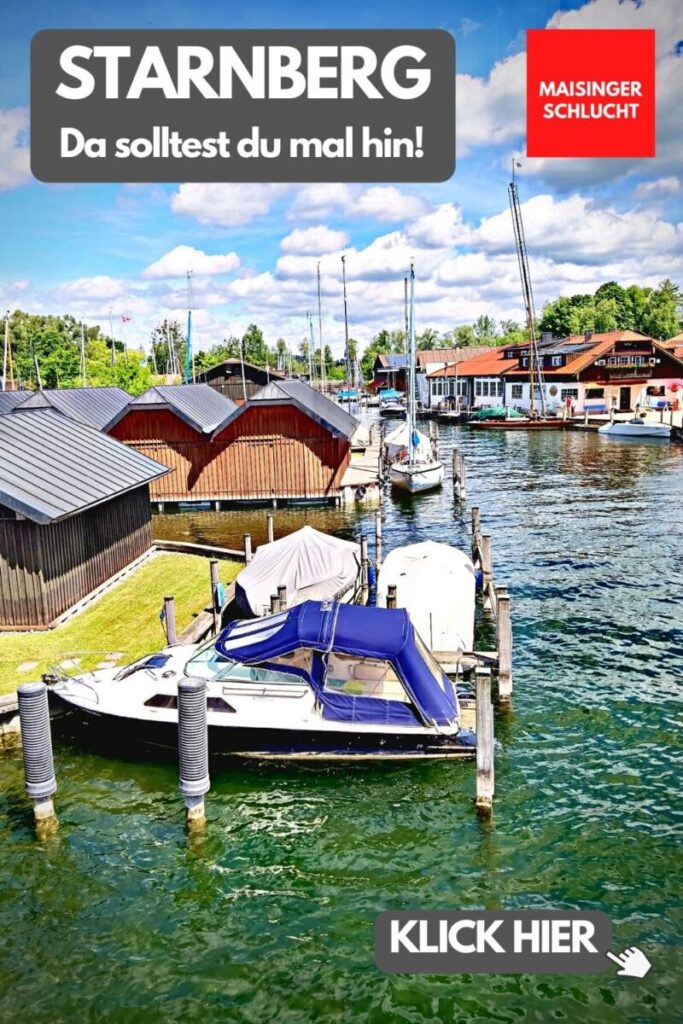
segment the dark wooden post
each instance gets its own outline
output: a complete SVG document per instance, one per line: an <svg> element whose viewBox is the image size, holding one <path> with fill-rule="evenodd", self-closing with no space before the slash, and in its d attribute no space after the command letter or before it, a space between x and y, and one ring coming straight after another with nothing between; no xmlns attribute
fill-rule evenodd
<svg viewBox="0 0 683 1024"><path fill-rule="evenodd" d="M486 817L491 816L494 791L494 742L493 713L491 701L491 671L489 667L478 666L475 671L476 692L476 808L479 814Z"/></svg>
<svg viewBox="0 0 683 1024"><path fill-rule="evenodd" d="M287 589L286 585L278 585L278 601L279 611L285 611L287 608Z"/></svg>
<svg viewBox="0 0 683 1024"><path fill-rule="evenodd" d="M273 594L270 598L270 614L276 614L279 609L279 599L277 594Z"/></svg>
<svg viewBox="0 0 683 1024"><path fill-rule="evenodd" d="M164 596L164 602L165 624L167 643L169 645L175 645L177 641L175 614L174 596Z"/></svg>
<svg viewBox="0 0 683 1024"><path fill-rule="evenodd" d="M219 576L218 563L217 559L211 559L210 564L211 596L211 605L213 613L213 623L214 635L217 635L220 629L222 606L219 597L219 589L220 583Z"/></svg>
<svg viewBox="0 0 683 1024"><path fill-rule="evenodd" d="M480 509L477 505L472 508L472 560L475 562L480 553L481 529Z"/></svg>
<svg viewBox="0 0 683 1024"><path fill-rule="evenodd" d="M397 606L397 600L396 585L392 584L387 587L386 603L386 607L394 610Z"/></svg>

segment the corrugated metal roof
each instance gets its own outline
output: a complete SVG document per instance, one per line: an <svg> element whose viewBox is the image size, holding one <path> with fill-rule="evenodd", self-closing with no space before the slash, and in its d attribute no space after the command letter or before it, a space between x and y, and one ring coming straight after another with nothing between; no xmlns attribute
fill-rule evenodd
<svg viewBox="0 0 683 1024"><path fill-rule="evenodd" d="M19 405L24 402L31 393L24 390L18 390L16 391L0 391L0 415L4 415L10 412Z"/></svg>
<svg viewBox="0 0 683 1024"><path fill-rule="evenodd" d="M408 356L402 353L381 353L378 357L381 365L386 368L389 368L395 370L407 368L408 364Z"/></svg>
<svg viewBox="0 0 683 1024"><path fill-rule="evenodd" d="M234 402L206 383L153 386L130 403L130 409L144 406L165 407L172 409L182 420L201 433L213 433L217 427L224 425L237 410L238 406ZM120 413L116 420L121 418Z"/></svg>
<svg viewBox="0 0 683 1024"><path fill-rule="evenodd" d="M0 503L38 523L45 524L68 517L142 485L168 472L167 468L101 432L50 409L23 410L19 414L0 417Z"/></svg>
<svg viewBox="0 0 683 1024"><path fill-rule="evenodd" d="M21 410L53 407L65 415L100 430L104 429L131 401L131 396L119 387L110 386L67 389L50 389L32 393L22 405Z"/></svg>
<svg viewBox="0 0 683 1024"><path fill-rule="evenodd" d="M228 358L197 373L192 379L192 383L204 382L218 371L223 370L233 371L235 376L240 376L243 365L245 370L252 369L259 371L275 379L285 379L285 373L270 367L261 366L247 361L243 361L238 358Z"/></svg>
<svg viewBox="0 0 683 1024"><path fill-rule="evenodd" d="M304 382L297 380L284 380L270 383L250 398L246 404L240 407L240 413L247 409L252 403L263 402L290 402L335 433L348 439L353 435L358 425L358 421L336 403Z"/></svg>

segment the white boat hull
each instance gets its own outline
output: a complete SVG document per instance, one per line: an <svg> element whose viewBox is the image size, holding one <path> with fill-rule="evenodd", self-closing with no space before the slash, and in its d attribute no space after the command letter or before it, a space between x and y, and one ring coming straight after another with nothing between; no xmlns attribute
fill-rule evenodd
<svg viewBox="0 0 683 1024"><path fill-rule="evenodd" d="M428 463L420 462L412 463L395 463L391 466L389 476L391 484L394 488L413 494L427 491L438 488L442 485L444 477L444 471L442 463L438 461Z"/></svg>
<svg viewBox="0 0 683 1024"><path fill-rule="evenodd" d="M655 423L644 421L634 422L631 421L627 422L618 422L607 424L599 428L598 432L606 436L629 437L656 437L664 439L670 438L671 432L671 426L663 423Z"/></svg>

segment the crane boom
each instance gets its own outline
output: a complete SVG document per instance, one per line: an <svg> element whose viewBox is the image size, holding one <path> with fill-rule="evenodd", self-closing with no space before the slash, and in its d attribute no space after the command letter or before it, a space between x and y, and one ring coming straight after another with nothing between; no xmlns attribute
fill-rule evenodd
<svg viewBox="0 0 683 1024"><path fill-rule="evenodd" d="M539 356L535 323L535 311L528 256L524 232L521 208L517 186L514 180L514 169L513 179L508 188L509 203L512 217L518 263L529 338L530 414L535 415L535 387L537 383L540 400L541 416L546 415L542 368Z"/></svg>

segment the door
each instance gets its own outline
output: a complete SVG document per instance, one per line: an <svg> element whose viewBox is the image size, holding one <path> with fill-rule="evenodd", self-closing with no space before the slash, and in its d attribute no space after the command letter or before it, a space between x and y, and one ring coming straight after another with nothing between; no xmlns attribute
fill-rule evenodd
<svg viewBox="0 0 683 1024"><path fill-rule="evenodd" d="M631 388L630 387L620 387L619 400L619 411L629 411L631 407Z"/></svg>

